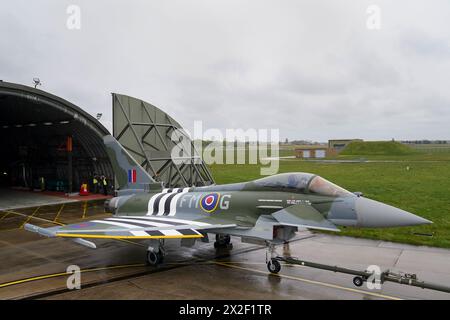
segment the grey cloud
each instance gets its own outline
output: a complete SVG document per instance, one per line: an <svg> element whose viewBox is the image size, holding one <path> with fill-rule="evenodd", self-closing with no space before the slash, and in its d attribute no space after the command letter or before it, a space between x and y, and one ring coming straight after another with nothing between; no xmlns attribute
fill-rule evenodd
<svg viewBox="0 0 450 320"><path fill-rule="evenodd" d="M419 20L403 8L426 6L418 0L380 1L383 17L381 31L370 31L365 28L366 9L370 1L345 1L345 7L331 0L311 1L239 1L235 0L210 2L160 1L78 1L82 11L82 30L70 31L65 28L66 8L72 1L19 1L3 3L0 15L0 80L31 84L32 77L39 76L44 84L42 88L80 105L93 115L100 111L106 124L111 121L111 92L123 93L141 98L162 108L191 131L194 120L203 120L205 127L230 128L280 128L281 138L318 140L323 141L333 137L359 137L367 139L435 139L448 139L450 66L448 41L450 33L450 21L441 13L450 10L450 4L446 1L429 4L427 14Z"/></svg>
<svg viewBox="0 0 450 320"><path fill-rule="evenodd" d="M401 47L405 54L412 54L421 55L425 57L444 59L450 59L450 36L445 37L428 33L422 30L412 29L405 32L401 35L400 39L400 43Z"/></svg>

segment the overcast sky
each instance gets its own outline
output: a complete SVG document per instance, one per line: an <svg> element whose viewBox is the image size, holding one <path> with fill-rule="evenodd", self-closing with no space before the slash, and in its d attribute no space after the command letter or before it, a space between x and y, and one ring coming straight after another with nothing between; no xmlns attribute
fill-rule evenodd
<svg viewBox="0 0 450 320"><path fill-rule="evenodd" d="M75 103L94 115L101 111L107 123L111 121L111 92L123 93L143 99L163 109L188 129L192 129L194 120L204 120L204 128L280 128L280 138L326 141L330 138L399 139L450 139L450 4L448 0L412 1L313 0L309 1L215 0L110 1L15 0L1 2L0 11L0 80L32 85L32 77L39 77L43 84L41 88ZM72 3L81 8L81 30L69 30L66 25L69 15L65 12ZM366 22L372 15L365 12L370 5L377 5L381 10L380 29L369 29Z"/></svg>

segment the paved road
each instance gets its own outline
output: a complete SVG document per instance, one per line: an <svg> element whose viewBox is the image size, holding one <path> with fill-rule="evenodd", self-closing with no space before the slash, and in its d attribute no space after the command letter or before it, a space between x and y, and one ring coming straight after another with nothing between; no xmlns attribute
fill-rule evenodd
<svg viewBox="0 0 450 320"><path fill-rule="evenodd" d="M24 191L8 189L0 189L0 211L3 210L15 209L29 207L37 206L47 204L55 204L72 202L76 201L72 199L48 195L37 192Z"/></svg>
<svg viewBox="0 0 450 320"><path fill-rule="evenodd" d="M276 299L450 299L450 294L387 283L379 290L370 290L365 287L355 288L351 282L352 276L298 266L283 266L280 276L269 275L265 266L265 249L254 245L242 244L234 238L234 250L217 252L212 245L198 242L193 248L178 248L176 239L167 244L168 254L165 265L157 269L143 265L145 247L117 241L97 241L99 248L95 250L81 247L68 240L60 239L46 239L19 229L0 232L0 299L20 298L41 294L40 298L55 299ZM386 242L335 236L299 233L304 239L291 243L289 252L283 252L308 260L364 270L368 265L377 264L381 267L417 273L420 279L450 285L450 250L403 245ZM65 291L67 277L64 273L67 267L74 264L85 271L82 275L82 290Z"/></svg>

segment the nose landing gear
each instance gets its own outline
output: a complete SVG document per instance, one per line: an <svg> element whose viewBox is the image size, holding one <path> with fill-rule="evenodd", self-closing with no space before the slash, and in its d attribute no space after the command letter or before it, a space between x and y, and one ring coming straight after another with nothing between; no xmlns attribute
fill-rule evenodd
<svg viewBox="0 0 450 320"><path fill-rule="evenodd" d="M267 268L271 274L277 274L279 273L281 269L281 265L277 258L277 253L275 248L275 244L269 243L267 248L266 255L266 260Z"/></svg>
<svg viewBox="0 0 450 320"><path fill-rule="evenodd" d="M281 265L279 261L275 259L270 259L267 263L267 267L270 273L274 274L278 274L281 269Z"/></svg>

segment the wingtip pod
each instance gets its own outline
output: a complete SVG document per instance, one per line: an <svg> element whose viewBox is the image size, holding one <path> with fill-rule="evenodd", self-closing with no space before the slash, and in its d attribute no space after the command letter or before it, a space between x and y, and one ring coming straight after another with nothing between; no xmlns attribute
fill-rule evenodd
<svg viewBox="0 0 450 320"><path fill-rule="evenodd" d="M57 230L61 228L59 227L45 228L39 227L28 223L24 225L24 229L27 231L39 234L39 235L51 238L56 237L57 237ZM96 245L92 242L84 239L78 238L70 239L77 244L93 249L97 249Z"/></svg>
<svg viewBox="0 0 450 320"><path fill-rule="evenodd" d="M30 224L26 223L23 228L27 231L39 234L40 235L47 237L56 237L56 232L55 228L44 228L40 227Z"/></svg>

